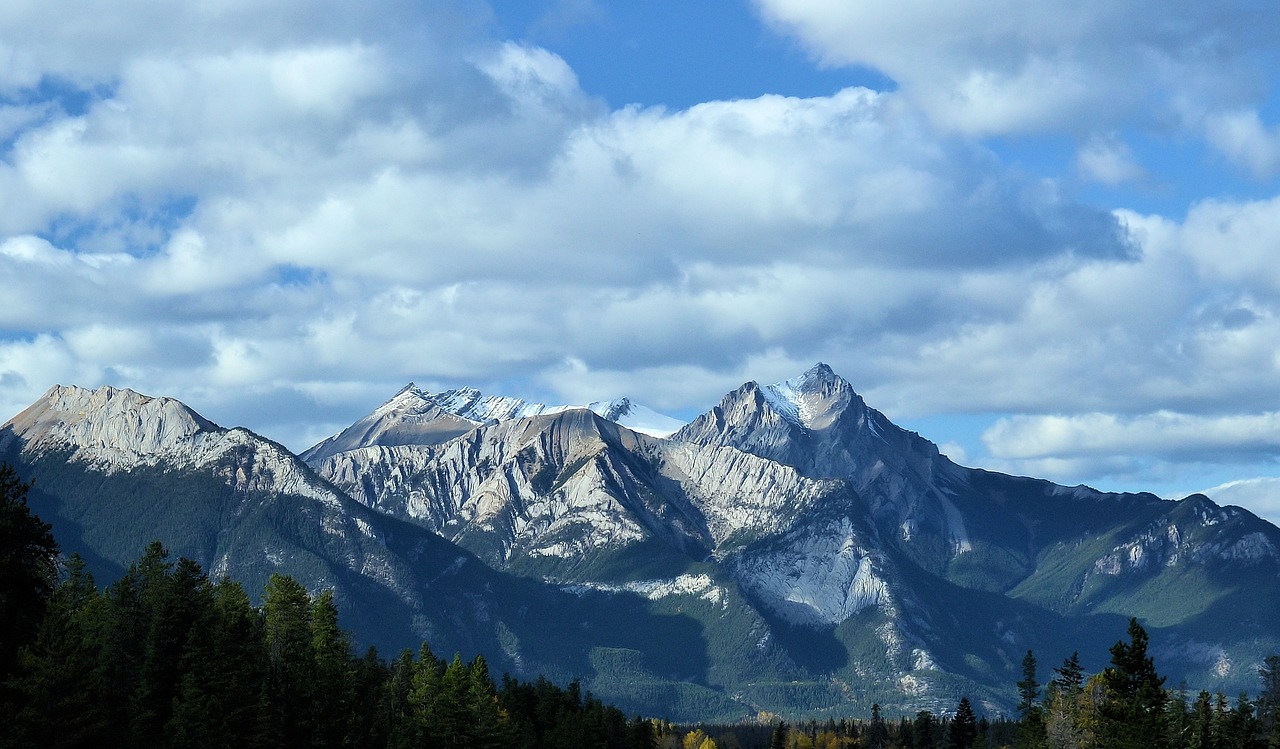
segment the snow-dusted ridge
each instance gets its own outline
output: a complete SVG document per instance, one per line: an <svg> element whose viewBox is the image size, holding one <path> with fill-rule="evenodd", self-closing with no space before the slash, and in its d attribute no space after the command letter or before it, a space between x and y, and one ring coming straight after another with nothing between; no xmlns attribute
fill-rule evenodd
<svg viewBox="0 0 1280 749"><path fill-rule="evenodd" d="M678 430L685 423L635 403L626 397L604 401L597 401L582 405L548 405L510 397L486 395L473 388L465 387L429 396L442 410L479 424L492 420L501 421L560 413L574 409L585 408L608 420L638 432L657 437L666 437Z"/></svg>
<svg viewBox="0 0 1280 749"><path fill-rule="evenodd" d="M300 457L313 466L338 453L374 446L427 445L441 444L486 423L557 414L576 409L587 409L608 420L639 433L664 438L684 426L684 422L656 412L625 397L579 405L547 405L509 397L485 395L475 388L460 388L432 395L411 382L369 414L342 431L303 452Z"/></svg>

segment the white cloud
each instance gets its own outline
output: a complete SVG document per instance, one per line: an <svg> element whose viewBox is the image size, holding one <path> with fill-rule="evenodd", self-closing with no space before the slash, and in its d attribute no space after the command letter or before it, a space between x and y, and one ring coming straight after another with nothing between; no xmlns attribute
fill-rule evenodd
<svg viewBox="0 0 1280 749"><path fill-rule="evenodd" d="M1115 123L1155 100L1165 114L1176 96L1198 97L1245 64L1232 55L1207 78L1184 79L1186 45L1202 37L1197 26L1165 36L1122 23L1143 13L1138 3L1024 6L959 3L942 6L798 3L760 6L834 64L862 61L882 68L902 84L894 93L850 88L827 95L708 102L680 111L632 107L612 112L582 89L569 63L546 49L485 39L466 3L422 10L418 4L183 4L133 1L125 11L95 3L64 23L29 2L0 6L9 60L0 88L10 92L43 80L58 91L19 110L0 110L0 202L0 285L0 403L20 408L55 381L117 384L185 398L222 423L247 423L295 446L360 414L411 378L437 385L526 385L575 402L627 394L662 409L701 411L743 380L778 381L825 359L889 413L1024 412L990 432L992 459L1065 476L1096 470L1135 471L1203 449L1235 454L1262 451L1258 414L1280 402L1280 272L1273 256L1280 237L1277 201L1201 201L1179 220L1081 206L1058 182L1028 177L965 134L1061 127L1099 133L1076 154L1081 176L1116 186L1143 176ZM1118 457L1084 449L1090 426L1109 434ZM1201 109L1249 98L1248 83L1216 92ZM1162 420L1160 408L1192 421L1180 431Z"/></svg>
<svg viewBox="0 0 1280 749"><path fill-rule="evenodd" d="M1272 477L1258 477L1230 482L1206 489L1202 492L1221 505L1237 505L1245 508L1276 525L1280 525L1280 478Z"/></svg>
<svg viewBox="0 0 1280 749"><path fill-rule="evenodd" d="M1076 161L1077 169L1086 179L1113 186L1143 178L1145 172L1135 159L1129 147L1115 135L1106 136L1098 135L1093 137L1078 150Z"/></svg>
<svg viewBox="0 0 1280 749"><path fill-rule="evenodd" d="M1206 122L1207 137L1210 143L1235 164L1249 171L1259 178L1274 177L1280 169L1280 128L1265 126L1257 112L1250 110L1238 110L1212 115Z"/></svg>
<svg viewBox="0 0 1280 749"><path fill-rule="evenodd" d="M891 0L850 3L833 0L755 0L761 15L777 28L797 38L818 59L828 65L865 65L884 72L898 83L904 93L941 125L970 133L1077 132L1108 131L1126 122L1198 121L1205 112L1258 99L1268 91L1262 79L1268 63L1260 52L1269 42L1263 28L1275 28L1275 10L1203 4L1189 1L1099 0L1026 3L967 0L945 3Z"/></svg>
<svg viewBox="0 0 1280 749"><path fill-rule="evenodd" d="M1235 455L1244 452L1280 454L1280 412L1244 415L1205 416L1162 411L1130 417L1099 413L1045 416L1015 416L1001 419L983 435L983 441L992 455L998 459L1067 458L1113 455L1192 455L1204 457L1223 452Z"/></svg>

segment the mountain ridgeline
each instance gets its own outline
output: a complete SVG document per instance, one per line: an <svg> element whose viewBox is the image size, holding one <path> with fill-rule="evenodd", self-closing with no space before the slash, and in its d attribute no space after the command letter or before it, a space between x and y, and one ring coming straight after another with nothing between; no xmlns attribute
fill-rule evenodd
<svg viewBox="0 0 1280 749"><path fill-rule="evenodd" d="M1229 693L1253 689L1263 656L1280 651L1280 530L1240 508L1220 507L1200 494L1172 502L1147 494L1112 494L958 466L923 437L896 427L821 363L792 380L772 385L746 384L685 426L624 399L575 408L542 406L465 389L432 395L411 385L349 428L298 456L244 429L222 429L176 401L119 390L57 387L0 429L0 455L36 481L30 505L53 525L65 550L81 552L98 574L113 578L151 539L255 591L275 572L289 574L313 591L328 590L359 638L392 653L427 639L436 652L483 654L496 669L582 684L627 711L684 720L732 720L765 712L793 716L866 715L874 702L892 712L944 711L966 694L991 713L1012 710L1020 660L1029 649L1051 663L1075 651L1102 653L1135 616L1151 631L1151 649L1173 681Z"/></svg>

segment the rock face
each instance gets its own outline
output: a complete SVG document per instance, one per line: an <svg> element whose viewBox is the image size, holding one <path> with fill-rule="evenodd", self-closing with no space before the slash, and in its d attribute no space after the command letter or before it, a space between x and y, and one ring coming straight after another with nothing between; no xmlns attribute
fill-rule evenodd
<svg viewBox="0 0 1280 749"><path fill-rule="evenodd" d="M1273 611L1280 605L1280 531L1239 508L1220 507L1197 495L1175 503L1147 494L1113 494L959 467L926 439L896 427L824 364L774 386L746 383L666 439L638 432L624 424L638 410L625 399L587 408L550 407L462 390L430 395L410 385L361 421L304 453L306 464L247 430L223 430L176 402L115 390L56 388L0 431L0 448L69 487L60 509L94 549L110 548L119 531L68 476L108 476L139 488L151 513L135 510L132 523L175 524L184 516L153 495L174 489L179 474L218 488L216 509L194 512L202 560L217 570L262 571L301 558L310 585L346 586L351 604L372 622L403 618L405 630L485 647L500 662L549 672L585 675L596 693L643 712L693 718L734 717L761 711L822 715L864 712L873 700L897 710L950 709L959 690L996 709L1009 708L1018 674L1014 672L1027 648L1048 665L1076 650L1102 659L1131 616L1140 616L1166 674L1202 688L1253 689L1253 663L1280 649Z"/></svg>

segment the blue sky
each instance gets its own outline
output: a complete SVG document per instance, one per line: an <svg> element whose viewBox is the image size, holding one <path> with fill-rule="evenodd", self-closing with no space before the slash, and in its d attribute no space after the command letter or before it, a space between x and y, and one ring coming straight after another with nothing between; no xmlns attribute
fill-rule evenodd
<svg viewBox="0 0 1280 749"><path fill-rule="evenodd" d="M20 1L0 6L0 410L14 415L53 384L114 385L180 398L220 424L243 425L300 450L365 414L411 379L429 390L465 385L537 400L579 403L626 395L668 413L690 418L747 379L774 383L825 360L892 419L933 439L961 463L1110 489L1149 490L1172 496L1199 490L1280 519L1280 64L1280 9L1258 3L1127 0L1024 3L755 0L701 2L293 0L265 3L94 0L64 9Z"/></svg>

